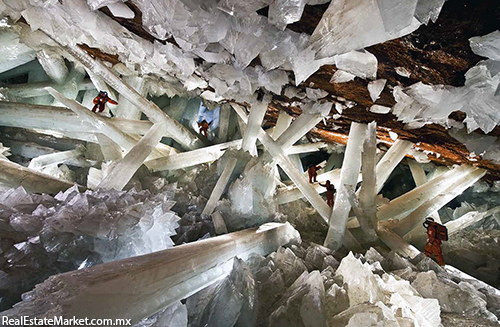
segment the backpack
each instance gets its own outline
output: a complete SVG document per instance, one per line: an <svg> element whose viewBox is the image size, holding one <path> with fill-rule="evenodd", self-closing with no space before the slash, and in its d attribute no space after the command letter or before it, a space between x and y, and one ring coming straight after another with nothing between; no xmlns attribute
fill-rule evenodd
<svg viewBox="0 0 500 327"><path fill-rule="evenodd" d="M448 233L447 228L443 225L436 223L436 237L442 241L448 241Z"/></svg>
<svg viewBox="0 0 500 327"><path fill-rule="evenodd" d="M427 229L430 227L435 227L436 233L436 238L437 238L442 241L448 241L448 232L446 226L440 224L435 222L434 221L433 219L429 217L430 218L426 218L426 220L423 224L423 226Z"/></svg>

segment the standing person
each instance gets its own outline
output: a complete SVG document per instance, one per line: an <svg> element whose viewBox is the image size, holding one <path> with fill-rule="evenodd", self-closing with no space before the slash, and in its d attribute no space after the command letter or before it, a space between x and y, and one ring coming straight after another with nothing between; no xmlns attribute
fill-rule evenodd
<svg viewBox="0 0 500 327"><path fill-rule="evenodd" d="M445 262L441 247L442 241L448 241L448 236L446 227L442 225L435 222L433 218L427 217L423 225L427 230L428 241L425 245L424 250L425 255L430 257L434 254L436 261L440 266L444 266Z"/></svg>
<svg viewBox="0 0 500 327"><path fill-rule="evenodd" d="M322 167L313 165L308 168L309 182L310 183L317 182L317 170L322 169L320 168Z"/></svg>
<svg viewBox="0 0 500 327"><path fill-rule="evenodd" d="M326 184L323 184L319 183L319 185L325 187L327 190L326 197L327 195L327 202L328 206L333 207L334 203L335 188L333 184L328 180L327 179Z"/></svg>
<svg viewBox="0 0 500 327"><path fill-rule="evenodd" d="M110 103L116 105L119 103L111 99L105 91L100 91L98 95L93 99L94 106L92 110L94 113L98 109L99 109L99 113L103 112L105 108L105 104L109 102Z"/></svg>

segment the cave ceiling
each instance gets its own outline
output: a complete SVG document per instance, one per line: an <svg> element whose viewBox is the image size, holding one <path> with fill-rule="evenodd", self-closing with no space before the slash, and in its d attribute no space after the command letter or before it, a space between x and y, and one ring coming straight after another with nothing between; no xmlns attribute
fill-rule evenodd
<svg viewBox="0 0 500 327"><path fill-rule="evenodd" d="M396 103L392 93L392 88L397 85L404 87L420 82L431 85L440 84L455 86L464 86L466 72L484 58L473 53L469 45L469 38L490 33L500 28L500 5L499 1L448 0L444 5L436 22L423 25L411 34L365 48L377 57L378 63L377 78L387 79L387 86L375 104L391 107ZM319 88L328 92L328 97L334 100L343 99L355 102L355 106L338 112L333 108L330 117L335 114L335 119L330 118L318 124L309 135L323 140L346 144L351 121L365 123L376 121L378 138L388 145L393 142L389 135L390 131L398 134L399 138L415 142L419 150L424 150L432 161L439 164L449 165L467 163L489 170L486 180L500 180L500 165L470 153L464 145L449 135L445 127L435 124L429 124L417 129L409 129L392 114L379 114L368 111L373 104L367 88L368 80L356 78L352 81L343 83L331 83L330 81L337 68L333 65L325 65L297 87L304 89L308 87ZM125 2L135 13L134 19L129 19L114 17L106 7L99 9L104 13L135 34L150 41L169 42L175 44L175 39L159 40L147 32L142 25L142 12L130 2ZM296 32L312 34L330 3L320 5L306 6L301 20L286 27ZM266 117L266 124L273 126L276 121L280 109L295 117L301 113L301 109L293 103L295 99L288 99L282 92L282 96L275 96L269 105ZM87 46L82 43L81 47L94 56L104 61L115 63L119 62L118 57ZM461 123L465 118L465 114L456 110L448 117ZM409 77L398 75L394 69L401 66L411 73ZM498 125L489 135L500 136L500 129ZM257 11L261 15L267 16L267 7ZM257 56L250 65L259 64L261 60ZM288 76L293 77L291 70Z"/></svg>

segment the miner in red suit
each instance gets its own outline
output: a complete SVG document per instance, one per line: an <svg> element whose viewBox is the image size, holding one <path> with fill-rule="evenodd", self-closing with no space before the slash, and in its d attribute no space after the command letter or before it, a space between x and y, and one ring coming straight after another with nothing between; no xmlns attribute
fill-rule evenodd
<svg viewBox="0 0 500 327"><path fill-rule="evenodd" d="M94 106L92 110L94 112L96 112L97 108L99 109L99 113L103 112L105 108L105 104L109 102L110 103L115 105L119 104L117 102L111 99L105 91L100 91L98 95L93 99Z"/></svg>
<svg viewBox="0 0 500 327"><path fill-rule="evenodd" d="M321 169L321 167L313 165L312 166L308 168L309 181L310 183L317 182L317 170Z"/></svg>
<svg viewBox="0 0 500 327"><path fill-rule="evenodd" d="M442 241L447 241L448 239L446 227L437 223L431 218L427 218L423 225L427 230L428 241L425 245L424 250L425 255L430 257L434 254L436 261L440 266L444 266L445 262L441 247Z"/></svg>
<svg viewBox="0 0 500 327"><path fill-rule="evenodd" d="M199 128L199 133L206 137L208 137L208 136L207 132L211 123L208 123L205 119L202 121L197 123Z"/></svg>
<svg viewBox="0 0 500 327"><path fill-rule="evenodd" d="M334 203L335 188L333 184L328 180L327 179L326 184L323 184L319 183L319 185L325 187L327 190L326 194L327 198L327 202L328 206L333 207Z"/></svg>

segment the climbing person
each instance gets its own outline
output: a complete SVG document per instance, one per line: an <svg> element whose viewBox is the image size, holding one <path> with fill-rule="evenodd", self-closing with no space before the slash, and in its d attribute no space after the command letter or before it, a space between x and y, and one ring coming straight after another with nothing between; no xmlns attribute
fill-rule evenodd
<svg viewBox="0 0 500 327"><path fill-rule="evenodd" d="M310 183L317 182L317 170L322 169L320 168L322 167L313 165L308 168L309 182Z"/></svg>
<svg viewBox="0 0 500 327"><path fill-rule="evenodd" d="M328 180L327 180L325 184L318 183L320 184L318 185L325 187L327 190L326 197L327 195L327 202L328 206L333 207L334 203L335 188L333 184Z"/></svg>
<svg viewBox="0 0 500 327"><path fill-rule="evenodd" d="M208 123L205 119L202 121L197 123L199 128L199 133L206 137L208 137L207 130L208 132L209 126L210 126L212 122Z"/></svg>
<svg viewBox="0 0 500 327"><path fill-rule="evenodd" d="M429 257L434 256L437 262L440 266L444 266L445 262L441 247L442 241L448 241L448 233L446 227L438 223L434 222L433 218L427 217L423 225L427 230L428 241L425 245L424 250L425 255Z"/></svg>
<svg viewBox="0 0 500 327"><path fill-rule="evenodd" d="M116 105L119 103L111 99L105 91L100 91L98 95L93 99L94 106L92 110L94 113L98 109L99 109L98 113L100 113L104 111L106 103L110 103ZM112 116L111 112L110 113Z"/></svg>

